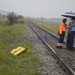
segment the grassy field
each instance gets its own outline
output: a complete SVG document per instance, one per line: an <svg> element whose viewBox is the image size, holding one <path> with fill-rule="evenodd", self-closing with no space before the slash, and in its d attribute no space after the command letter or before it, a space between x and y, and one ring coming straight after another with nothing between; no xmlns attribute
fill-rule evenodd
<svg viewBox="0 0 75 75"><path fill-rule="evenodd" d="M58 33L58 28L59 24L57 23L46 22L42 21L42 22L38 20L33 19L32 21L31 19L31 21L40 26L48 30L49 31L50 31L56 34Z"/></svg>
<svg viewBox="0 0 75 75"><path fill-rule="evenodd" d="M6 17L0 17L0 25L5 25L8 20Z"/></svg>
<svg viewBox="0 0 75 75"><path fill-rule="evenodd" d="M39 57L35 55L35 54L34 52L28 53L23 53L18 56L15 56L10 53L11 50L19 46L26 47L31 49L33 46L32 42L26 41L24 40L26 36L27 38L29 35L26 28L25 24L17 24L9 26L1 25L0 23L0 75L40 75L40 74L36 68L37 68L37 64L39 69L40 65L42 64L39 62Z"/></svg>

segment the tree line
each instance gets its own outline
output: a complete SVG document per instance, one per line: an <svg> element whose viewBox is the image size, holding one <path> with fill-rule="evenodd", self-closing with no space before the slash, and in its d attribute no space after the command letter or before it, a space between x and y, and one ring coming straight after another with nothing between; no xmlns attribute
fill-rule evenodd
<svg viewBox="0 0 75 75"><path fill-rule="evenodd" d="M17 15L16 13L12 12L11 12L6 15L1 15L0 13L0 17L4 17L7 18L7 23L8 25L12 25L16 23L24 23L24 17L21 15Z"/></svg>

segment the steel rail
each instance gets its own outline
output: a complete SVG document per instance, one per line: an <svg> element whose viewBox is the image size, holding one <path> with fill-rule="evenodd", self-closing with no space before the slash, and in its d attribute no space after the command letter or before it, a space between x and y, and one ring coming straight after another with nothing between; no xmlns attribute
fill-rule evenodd
<svg viewBox="0 0 75 75"><path fill-rule="evenodd" d="M68 66L64 63L62 59L59 58L59 57L53 48L44 40L41 36L35 29L36 28L33 28L28 22L28 24L33 31L40 37L42 41L48 49L48 50L52 52L56 59L58 59L58 60L60 64L63 68L68 74L69 75L75 75L75 72Z"/></svg>
<svg viewBox="0 0 75 75"><path fill-rule="evenodd" d="M59 39L59 36L43 28L35 24L37 27L48 33L54 37L58 39ZM68 41L64 40L64 44L67 45L66 42ZM30 21L33 25L35 23L33 23ZM75 49L75 46L74 47Z"/></svg>

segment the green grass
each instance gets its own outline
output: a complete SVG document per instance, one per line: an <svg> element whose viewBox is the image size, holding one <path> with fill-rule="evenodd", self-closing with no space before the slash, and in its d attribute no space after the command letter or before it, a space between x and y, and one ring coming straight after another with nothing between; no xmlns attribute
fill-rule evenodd
<svg viewBox="0 0 75 75"><path fill-rule="evenodd" d="M15 56L10 53L11 50L19 46L26 47L30 48L30 50L33 46L32 42L31 42L24 40L26 36L27 38L29 35L27 31L26 26L22 24L14 24L16 25L8 26L0 25L0 75L40 75L40 74L36 68L39 68L41 64L39 61L39 57L37 56L36 56L35 52L27 53L25 53L25 52L19 55L20 56Z"/></svg>
<svg viewBox="0 0 75 75"><path fill-rule="evenodd" d="M58 28L59 24L57 23L52 23L44 22L43 20L43 22L36 20L30 20L33 22L41 27L42 27L48 30L49 31L50 31L56 34L58 33Z"/></svg>
<svg viewBox="0 0 75 75"><path fill-rule="evenodd" d="M0 39L1 37L0 42L1 43L0 46L1 44L0 49L3 48L1 49L5 48L8 48L10 46L15 46L24 45L25 41L24 43L25 34L26 36L27 34L25 27L23 25L17 24L19 25L6 26L1 26L0 29Z"/></svg>
<svg viewBox="0 0 75 75"><path fill-rule="evenodd" d="M0 26L3 25L5 25L7 23L8 19L4 17L0 17Z"/></svg>

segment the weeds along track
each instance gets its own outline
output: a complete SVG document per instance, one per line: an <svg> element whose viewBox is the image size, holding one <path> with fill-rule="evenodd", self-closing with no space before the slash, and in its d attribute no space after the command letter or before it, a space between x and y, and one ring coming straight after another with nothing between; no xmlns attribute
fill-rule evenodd
<svg viewBox="0 0 75 75"><path fill-rule="evenodd" d="M75 75L75 52L74 51L70 51L66 49L58 49L57 50L56 45L58 41L58 39L55 34L52 33L47 31L47 30L44 29L39 27L30 21L27 22L29 26L33 29L40 38L38 39L41 39L47 48L49 48L49 51L52 51L53 55L54 53L55 58L59 60L59 62L64 69L68 74L69 75Z"/></svg>

